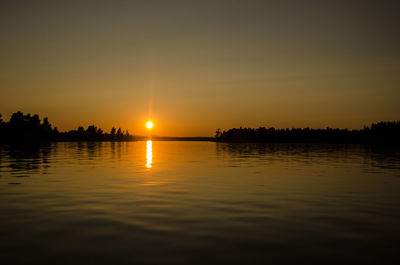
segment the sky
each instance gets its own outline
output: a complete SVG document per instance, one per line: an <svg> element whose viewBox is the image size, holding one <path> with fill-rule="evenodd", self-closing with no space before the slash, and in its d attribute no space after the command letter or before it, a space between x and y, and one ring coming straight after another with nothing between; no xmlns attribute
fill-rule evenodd
<svg viewBox="0 0 400 265"><path fill-rule="evenodd" d="M155 123L153 134L165 136L212 136L217 128L273 126L277 128L310 127L316 128L335 127L357 129L376 121L400 120L400 1L248 1L11 1L4 1L0 1L0 112L6 120L17 110L46 117L61 131L94 124L108 131L112 126L124 128L137 135L146 135L145 122L150 119Z"/></svg>

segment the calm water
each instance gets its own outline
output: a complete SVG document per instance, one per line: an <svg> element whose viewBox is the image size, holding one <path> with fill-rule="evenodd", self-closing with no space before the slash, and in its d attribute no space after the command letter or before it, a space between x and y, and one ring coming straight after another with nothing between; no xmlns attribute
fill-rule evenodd
<svg viewBox="0 0 400 265"><path fill-rule="evenodd" d="M205 142L129 142L125 143L59 143L23 150L6 146L0 146L0 264L268 264L309 262L323 264L353 261L375 264L396 264L400 259L400 153L360 146L332 145L284 145L228 144Z"/></svg>

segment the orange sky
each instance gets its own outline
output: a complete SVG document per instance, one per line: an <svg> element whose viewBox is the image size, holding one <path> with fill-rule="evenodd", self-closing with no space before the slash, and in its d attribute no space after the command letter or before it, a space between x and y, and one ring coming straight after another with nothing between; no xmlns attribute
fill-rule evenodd
<svg viewBox="0 0 400 265"><path fill-rule="evenodd" d="M217 128L273 126L278 127L337 127L360 128L375 121L400 119L400 55L399 4L395 1L350 1L343 2L303 1L184 1L106 1L64 2L42 1L29 2L1 1L0 8L0 111L7 120L10 114L18 110L46 116L61 130L75 129L79 125L87 126L93 123L108 131L112 126L124 128L135 134L146 134L145 122L150 118L155 122L154 134L168 136L212 136Z"/></svg>

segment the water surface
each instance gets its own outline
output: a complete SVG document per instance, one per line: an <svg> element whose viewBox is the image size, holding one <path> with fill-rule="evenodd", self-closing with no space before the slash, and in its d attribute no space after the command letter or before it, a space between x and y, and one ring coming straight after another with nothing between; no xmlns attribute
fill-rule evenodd
<svg viewBox="0 0 400 265"><path fill-rule="evenodd" d="M399 261L400 225L400 153L391 150L354 145L230 144L206 142L123 142L77 143L52 143L27 149L4 145L0 146L0 264L243 264L317 263L362 262L372 264L394 264Z"/></svg>

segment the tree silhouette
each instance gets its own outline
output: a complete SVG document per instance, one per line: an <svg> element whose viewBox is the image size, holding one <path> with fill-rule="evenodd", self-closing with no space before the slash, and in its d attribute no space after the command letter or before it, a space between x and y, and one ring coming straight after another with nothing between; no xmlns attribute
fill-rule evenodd
<svg viewBox="0 0 400 265"><path fill-rule="evenodd" d="M52 129L52 126L47 117L44 118L42 124L39 117L37 114L33 115L28 114L24 115L21 111L12 114L8 122L3 122L1 114L0 117L0 141L5 142L30 142L53 141L128 141L133 140L133 137L127 130L124 134L121 128L119 128L117 134L114 126L111 130L110 134L106 133L100 128L94 125L88 126L86 130L80 125L77 129L66 132L59 132L57 128Z"/></svg>
<svg viewBox="0 0 400 265"><path fill-rule="evenodd" d="M218 128L215 133L215 137L218 139L220 136L221 138L221 133L222 135L221 130L222 129Z"/></svg>
<svg viewBox="0 0 400 265"><path fill-rule="evenodd" d="M79 126L77 130L78 135L82 135L82 137L85 133L85 129L81 126Z"/></svg>
<svg viewBox="0 0 400 265"><path fill-rule="evenodd" d="M113 126L110 132L110 133L113 137L116 133L116 128L114 127Z"/></svg>

